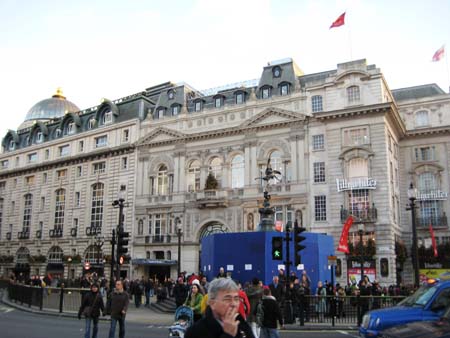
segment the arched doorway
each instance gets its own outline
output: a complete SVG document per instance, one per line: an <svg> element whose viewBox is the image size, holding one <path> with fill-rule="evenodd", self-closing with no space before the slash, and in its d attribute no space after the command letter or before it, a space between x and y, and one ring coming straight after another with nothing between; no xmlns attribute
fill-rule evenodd
<svg viewBox="0 0 450 338"><path fill-rule="evenodd" d="M65 276L64 275L63 255L64 255L62 248L58 246L54 246L48 251L47 262L47 274L51 274L50 275L55 282L55 283L56 284L51 286L56 286L57 284L57 280L61 279Z"/></svg>
<svg viewBox="0 0 450 338"><path fill-rule="evenodd" d="M28 248L24 247L21 247L17 250L16 255L16 263L14 271L15 274L17 279L22 282L28 279L30 274L30 267L29 263L30 257L30 252Z"/></svg>
<svg viewBox="0 0 450 338"><path fill-rule="evenodd" d="M208 236L219 233L226 233L230 232L227 226L222 223L219 221L212 221L205 223L199 232L199 260L198 271L201 271L202 266L200 256L201 258L201 249L202 239Z"/></svg>
<svg viewBox="0 0 450 338"><path fill-rule="evenodd" d="M98 246L94 245L87 246L84 256L84 260L83 273L97 273L98 276L104 276L104 258L102 249ZM86 269L87 265L90 268ZM89 265L85 264L89 262Z"/></svg>

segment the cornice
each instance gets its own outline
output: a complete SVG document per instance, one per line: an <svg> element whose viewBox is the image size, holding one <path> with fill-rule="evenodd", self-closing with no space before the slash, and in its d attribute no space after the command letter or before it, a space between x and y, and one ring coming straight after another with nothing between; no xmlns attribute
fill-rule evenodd
<svg viewBox="0 0 450 338"><path fill-rule="evenodd" d="M444 126L442 127L436 127L420 129L412 130L408 130L405 135L405 138L408 139L424 136L434 136L446 134L450 134L450 126Z"/></svg>

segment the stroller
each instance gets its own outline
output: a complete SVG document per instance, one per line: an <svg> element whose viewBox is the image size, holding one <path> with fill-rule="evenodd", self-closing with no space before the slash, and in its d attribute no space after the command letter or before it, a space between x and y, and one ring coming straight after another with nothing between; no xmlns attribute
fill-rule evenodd
<svg viewBox="0 0 450 338"><path fill-rule="evenodd" d="M192 325L193 321L193 310L189 307L185 306L181 306L176 309L175 314L175 321L173 325L169 327L169 337L177 337L184 338L185 333L188 328Z"/></svg>

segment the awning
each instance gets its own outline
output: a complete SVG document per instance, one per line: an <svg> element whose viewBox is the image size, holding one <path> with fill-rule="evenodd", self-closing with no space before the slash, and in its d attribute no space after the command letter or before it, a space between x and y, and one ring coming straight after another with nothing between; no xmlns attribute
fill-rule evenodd
<svg viewBox="0 0 450 338"><path fill-rule="evenodd" d="M135 265L150 265L169 266L176 265L178 261L174 260L165 260L147 259L139 258L137 259L132 259L132 264Z"/></svg>

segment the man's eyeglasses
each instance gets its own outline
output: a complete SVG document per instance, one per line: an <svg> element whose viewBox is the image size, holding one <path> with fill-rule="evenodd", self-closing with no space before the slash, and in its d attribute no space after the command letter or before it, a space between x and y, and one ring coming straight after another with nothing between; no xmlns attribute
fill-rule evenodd
<svg viewBox="0 0 450 338"><path fill-rule="evenodd" d="M234 297L230 296L225 296L221 301L225 302L223 303L227 303L229 304L233 302L236 303L240 302L240 298L237 296Z"/></svg>

